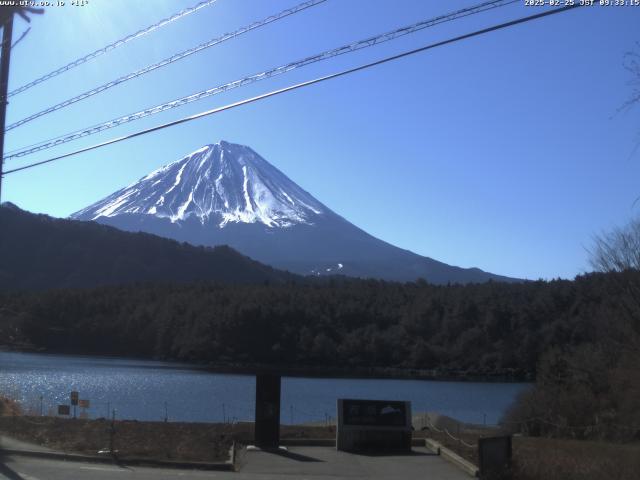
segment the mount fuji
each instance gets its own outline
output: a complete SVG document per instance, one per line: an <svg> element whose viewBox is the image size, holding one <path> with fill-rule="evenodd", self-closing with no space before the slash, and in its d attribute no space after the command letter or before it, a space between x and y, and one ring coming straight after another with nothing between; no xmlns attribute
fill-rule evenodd
<svg viewBox="0 0 640 480"><path fill-rule="evenodd" d="M142 231L197 245L212 246L226 244L263 263L304 275L340 274L400 281L411 281L422 278L432 283L502 281L515 281L510 278L488 273L476 268L462 268L448 265L394 246L368 234L331 210L300 187L249 147L221 141L203 147L181 159L158 169L125 188L71 215L72 219L98 222L128 231Z"/></svg>

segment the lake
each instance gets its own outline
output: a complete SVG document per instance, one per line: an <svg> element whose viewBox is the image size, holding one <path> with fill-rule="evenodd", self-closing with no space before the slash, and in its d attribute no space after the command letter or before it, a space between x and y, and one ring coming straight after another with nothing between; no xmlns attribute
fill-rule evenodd
<svg viewBox="0 0 640 480"><path fill-rule="evenodd" d="M37 414L57 411L57 404L69 404L69 391L78 390L80 398L91 401L86 413L91 418L104 417L115 409L117 418L148 420L189 421L213 422L254 420L255 376L213 373L195 369L188 364L103 357L0 352L0 393L20 401L31 412ZM418 380L319 378L283 377L281 422L286 424L319 421L335 416L336 398L358 398L411 401L413 412L435 411L466 422L495 424L520 392L530 385L526 383L498 383Z"/></svg>

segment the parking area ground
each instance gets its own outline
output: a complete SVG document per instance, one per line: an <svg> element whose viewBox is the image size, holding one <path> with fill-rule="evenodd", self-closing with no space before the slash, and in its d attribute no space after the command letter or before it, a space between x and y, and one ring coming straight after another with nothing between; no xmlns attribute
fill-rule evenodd
<svg viewBox="0 0 640 480"><path fill-rule="evenodd" d="M273 452L257 451L247 451L242 458L240 473L248 478L258 478L253 476L267 475L271 478L288 478L341 479L366 478L377 480L388 480L401 479L405 480L429 478L435 480L468 480L470 477L453 465L422 447L414 447L411 454L401 455L369 455L341 452L331 447L291 447L284 451Z"/></svg>

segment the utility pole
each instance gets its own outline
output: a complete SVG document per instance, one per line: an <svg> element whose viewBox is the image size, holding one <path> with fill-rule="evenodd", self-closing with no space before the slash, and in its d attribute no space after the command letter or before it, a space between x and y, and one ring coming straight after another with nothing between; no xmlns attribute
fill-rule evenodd
<svg viewBox="0 0 640 480"><path fill-rule="evenodd" d="M6 111L8 103L8 84L11 48L13 25L13 19L14 15L10 14L7 18L3 26L2 45L0 63L0 201L1 203L2 184L3 174L5 129L6 121Z"/></svg>

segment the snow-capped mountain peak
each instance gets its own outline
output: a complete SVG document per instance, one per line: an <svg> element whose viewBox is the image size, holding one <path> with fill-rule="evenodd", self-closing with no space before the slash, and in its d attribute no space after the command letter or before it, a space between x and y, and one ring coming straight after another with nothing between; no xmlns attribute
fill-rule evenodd
<svg viewBox="0 0 640 480"><path fill-rule="evenodd" d="M221 141L218 143L204 146L181 159L157 169L129 186L73 214L72 218L86 220L97 220L105 217L110 218L125 214L140 214L169 219L174 224L193 218L204 224L214 221L221 229L230 223L261 223L269 227L288 227L298 224L313 225L315 218L328 212L327 208L248 147Z"/></svg>
<svg viewBox="0 0 640 480"><path fill-rule="evenodd" d="M306 275L341 275L404 281L413 281L419 277L435 283L457 282L461 283L494 280L512 280L473 268L468 269L451 266L394 246L370 235L326 207L250 148L222 141L213 145L207 145L178 160L152 172L130 185L71 216L78 220L92 220L127 231L144 232L196 245L206 246L227 245L254 259L275 267Z"/></svg>

